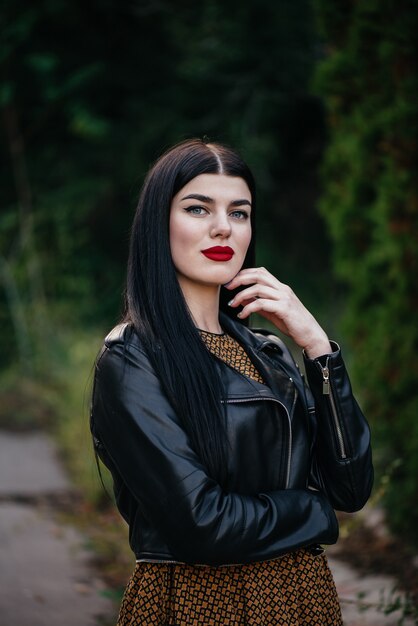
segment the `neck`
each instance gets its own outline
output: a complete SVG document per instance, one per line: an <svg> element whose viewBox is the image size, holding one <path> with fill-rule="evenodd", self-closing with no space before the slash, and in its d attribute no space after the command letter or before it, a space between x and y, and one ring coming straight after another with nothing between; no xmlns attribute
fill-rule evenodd
<svg viewBox="0 0 418 626"><path fill-rule="evenodd" d="M219 302L220 286L214 286L191 284L179 277L179 283L196 327L202 330L214 333L222 333L222 329L219 322Z"/></svg>

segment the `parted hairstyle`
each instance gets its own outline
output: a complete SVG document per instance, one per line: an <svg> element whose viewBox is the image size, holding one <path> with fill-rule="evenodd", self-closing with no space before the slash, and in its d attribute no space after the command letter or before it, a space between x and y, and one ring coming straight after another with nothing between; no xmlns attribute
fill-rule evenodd
<svg viewBox="0 0 418 626"><path fill-rule="evenodd" d="M244 179L251 193L252 203L251 221L253 236L243 266L254 267L254 221L255 185L251 171L238 154L226 146L197 139L191 139L176 145L163 154L149 170L142 188L132 226L126 284L124 321L129 323L139 336L165 393L188 433L195 450L211 476L221 482L226 465L226 441L223 405L221 401L223 389L214 361L196 328L180 287L171 255L169 233L169 219L172 199L189 181L202 174L222 174ZM237 312L226 305L234 293L221 287L220 308L233 319Z"/></svg>

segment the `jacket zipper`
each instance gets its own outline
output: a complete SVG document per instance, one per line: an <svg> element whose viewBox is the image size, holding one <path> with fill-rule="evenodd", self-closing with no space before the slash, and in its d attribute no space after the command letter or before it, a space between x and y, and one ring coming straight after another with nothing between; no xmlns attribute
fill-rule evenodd
<svg viewBox="0 0 418 626"><path fill-rule="evenodd" d="M347 455L343 437L342 429L338 415L337 410L330 379L330 373L328 365L329 361L329 357L327 357L325 366L323 366L317 361L322 373L323 381L323 395L327 396L329 400L329 404L335 427L338 443L340 455L342 459L346 459Z"/></svg>
<svg viewBox="0 0 418 626"><path fill-rule="evenodd" d="M285 489L287 489L290 481L290 475L292 452L292 433L291 418L288 410L284 404L276 398L255 396L257 397L249 397L244 399L224 400L221 402L228 404L235 404L263 400L275 402L281 405L285 410L288 422L289 432L289 438L287 460L286 470ZM292 414L296 403L297 395L297 391L295 387L292 408Z"/></svg>

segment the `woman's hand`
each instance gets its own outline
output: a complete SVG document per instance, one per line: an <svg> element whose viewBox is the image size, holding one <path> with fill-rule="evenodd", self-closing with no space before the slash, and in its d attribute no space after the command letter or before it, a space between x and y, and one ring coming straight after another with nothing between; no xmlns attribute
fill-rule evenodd
<svg viewBox="0 0 418 626"><path fill-rule="evenodd" d="M309 358L314 358L332 352L328 338L325 332L312 315L297 297L289 286L280 282L263 267L243 269L229 282L224 286L228 289L235 289L244 285L250 285L241 291L229 302L229 306L234 308L241 305L244 309L237 315L241 319L245 319L252 313L257 313L272 322L279 330L293 339L297 345L304 349Z"/></svg>

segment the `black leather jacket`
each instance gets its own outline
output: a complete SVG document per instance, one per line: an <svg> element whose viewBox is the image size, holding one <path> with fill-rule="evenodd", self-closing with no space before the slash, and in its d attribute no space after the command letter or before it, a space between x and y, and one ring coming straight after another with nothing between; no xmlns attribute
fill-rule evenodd
<svg viewBox="0 0 418 626"><path fill-rule="evenodd" d="M373 478L368 425L354 398L339 348L333 343L334 353L314 360L305 359L305 368L311 392L306 386L300 372L282 341L264 331L254 332L222 316L222 327L243 345L267 385L248 379L221 361L216 360L228 394L225 398L230 449L227 472L227 484L220 486L211 478L193 449L179 417L168 402L136 334L127 332L127 325L117 326L107 337L97 362L92 404L91 429L98 454L112 473L117 507L129 526L130 545L138 560L173 561L218 565L267 560L298 548L318 543L332 544L338 539L338 526L334 510L355 511L364 505L370 493Z"/></svg>

